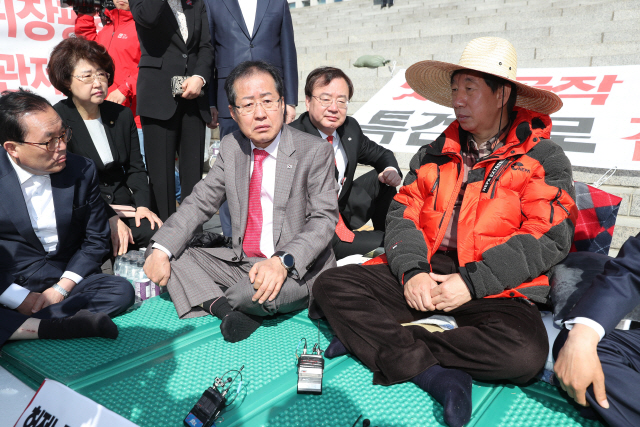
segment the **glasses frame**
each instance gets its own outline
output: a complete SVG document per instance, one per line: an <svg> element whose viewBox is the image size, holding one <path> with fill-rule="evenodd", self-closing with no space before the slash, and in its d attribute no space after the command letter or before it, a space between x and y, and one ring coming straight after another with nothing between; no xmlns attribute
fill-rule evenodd
<svg viewBox="0 0 640 427"><path fill-rule="evenodd" d="M255 105L251 111L247 111L245 106L243 107L235 105L233 106L236 110L241 115L247 116L255 113L256 108L257 108L259 104L265 111L275 111L279 108L280 104L280 100L281 102L283 98L282 95L278 100L274 101L275 108L271 109L265 108L263 102L255 102Z"/></svg>
<svg viewBox="0 0 640 427"><path fill-rule="evenodd" d="M99 71L89 75L92 79L89 81L85 81L82 77L84 76L80 75L74 75L72 76L83 83L88 84L93 84L97 78L99 73L106 75L106 80L99 80L99 81L108 83L108 81L111 76L111 74L107 72Z"/></svg>
<svg viewBox="0 0 640 427"><path fill-rule="evenodd" d="M39 146L46 146L46 150L50 152L55 152L59 147L61 143L63 137L66 145L70 140L72 135L72 129L69 125L64 125L64 129L61 135L54 137L47 141L39 143L23 141L12 141L20 144L25 144ZM53 150L50 148L50 144L55 143Z"/></svg>
<svg viewBox="0 0 640 427"><path fill-rule="evenodd" d="M320 105L324 108L328 108L335 102L337 107L344 110L348 109L348 106L350 102L351 101L347 100L345 102L345 106L341 107L337 99L332 98L329 104L328 105L324 105L323 101L321 100L319 96L316 96L312 95L312 97L316 99Z"/></svg>

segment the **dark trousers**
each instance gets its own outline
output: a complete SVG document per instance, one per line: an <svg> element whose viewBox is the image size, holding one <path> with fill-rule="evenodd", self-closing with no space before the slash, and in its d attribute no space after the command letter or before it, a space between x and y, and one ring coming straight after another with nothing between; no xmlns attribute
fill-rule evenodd
<svg viewBox="0 0 640 427"><path fill-rule="evenodd" d="M140 222L140 227L136 227L135 218L121 218L123 221L131 230L134 241L134 244L132 248L139 249L147 247L152 237L158 229L157 224L154 224L154 228L152 231L150 221L144 217Z"/></svg>
<svg viewBox="0 0 640 427"><path fill-rule="evenodd" d="M189 100L178 98L178 105L174 116L167 120L160 120L147 117L141 117L144 135L145 153L152 197L152 204L156 207L160 218L163 222L176 211L175 182L174 173L176 152L179 156L180 168L180 183L182 191L181 195L182 201L190 194L194 186L202 179L204 151L205 125L195 100Z"/></svg>
<svg viewBox="0 0 640 427"><path fill-rule="evenodd" d="M341 210L341 214L347 226L352 230L356 230L371 220L374 231L355 231L354 242L343 242L334 234L332 245L337 260L353 254L365 254L383 245L386 217L390 204L397 192L396 188L381 183L378 179L378 173L375 169L355 179L353 183L346 206Z"/></svg>
<svg viewBox="0 0 640 427"><path fill-rule="evenodd" d="M640 426L640 408L638 404L638 396L640 392L640 328L635 330L625 331L616 330L606 335L598 345L597 351L605 377L605 387L607 399L610 406L609 409L604 409L596 402L592 385L587 390L586 399L591 406L584 411L594 411L610 426L621 427L625 426L632 427ZM557 358L559 352L566 340L568 331L563 330L558 336L554 344L554 358Z"/></svg>
<svg viewBox="0 0 640 427"><path fill-rule="evenodd" d="M406 302L402 287L387 265L362 266L350 265L325 271L314 283L313 294L335 332L347 349L373 371L373 384L388 385L406 381L436 364L465 371L478 380L509 380L521 384L534 377L543 367L549 351L546 331L537 308L525 301L508 299L487 299L473 300L449 312L421 312L410 308ZM419 326L405 326L400 325L435 314L453 315L459 327L446 332L432 333ZM442 274L452 273L451 265L441 269L432 261L433 270Z"/></svg>
<svg viewBox="0 0 640 427"><path fill-rule="evenodd" d="M86 278L73 288L68 298L57 304L51 305L35 313L30 317L42 319L62 318L72 316L82 309L87 309L92 312L104 312L113 317L123 312L133 304L135 295L132 285L125 278L104 274L95 274ZM9 338L29 317L14 310L0 308L0 347L4 344Z"/></svg>

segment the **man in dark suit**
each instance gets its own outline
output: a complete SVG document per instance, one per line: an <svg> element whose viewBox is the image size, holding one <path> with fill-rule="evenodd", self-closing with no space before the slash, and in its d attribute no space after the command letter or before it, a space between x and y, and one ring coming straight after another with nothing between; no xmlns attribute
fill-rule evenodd
<svg viewBox="0 0 640 427"><path fill-rule="evenodd" d="M143 128L146 160L152 193L155 199L160 219L164 221L176 210L175 195L174 162L177 151L180 161L180 180L183 199L190 194L195 184L202 179L204 151L205 125L211 121L207 97L199 95L209 90L205 84L211 73L213 56L204 3L200 0L131 0L129 4L135 21L141 50L137 88L137 111L140 116ZM174 97L170 88L173 76L188 76L187 80L182 84L183 94Z"/></svg>
<svg viewBox="0 0 640 427"><path fill-rule="evenodd" d="M209 102L211 109L212 121L208 126L213 129L220 125L220 139L239 129L230 112L226 93L224 88L227 75L241 62L248 61L263 60L275 66L281 74L284 80L285 123L291 123L295 118L295 108L298 103L298 78L297 59L292 22L287 0L243 1L242 6L238 0L204 0L207 7L211 39L215 54L215 64L211 71L211 84L209 88ZM228 204L224 203L220 208L220 217L223 233L227 236L232 236L232 230Z"/></svg>
<svg viewBox="0 0 640 427"><path fill-rule="evenodd" d="M0 344L13 339L56 338L60 339L94 336L117 338L117 326L108 317L121 313L133 303L134 295L132 286L123 278L99 274L101 262L109 250L109 230L104 202L101 198L95 166L90 160L65 152L71 133L48 102L40 96L21 90L17 92L4 91L0 99L0 142L4 148L0 154L0 247Z"/></svg>
<svg viewBox="0 0 640 427"><path fill-rule="evenodd" d="M275 66L284 78L284 101L286 105L286 123L293 122L298 94L298 77L297 60L292 21L287 0L273 0L245 2L241 6L238 0L204 0L207 8L211 39L215 54L215 66L210 71L212 83L209 88L209 101L213 119L210 127L215 128L219 122L221 139L228 134L238 130L238 126L231 116L224 87L227 76L240 62L263 60Z"/></svg>
<svg viewBox="0 0 640 427"><path fill-rule="evenodd" d="M182 319L210 314L221 319L221 333L227 341L235 342L246 338L258 328L264 316L294 311L310 306L311 289L315 280L321 272L336 265L329 243L338 218L337 193L331 147L318 138L293 129L284 124L283 83L277 68L263 61L243 62L228 75L226 90L234 118L241 129L225 137L218 157L207 177L196 186L192 194L153 237L154 243L145 264L145 272L150 279L162 286L167 285L178 314ZM196 228L211 218L225 199L229 201L233 230L232 247L206 248L187 247Z"/></svg>
<svg viewBox="0 0 640 427"><path fill-rule="evenodd" d="M610 426L640 426L640 408L637 403L640 390L640 329L622 331L613 329L622 318L640 304L640 233L627 241L620 250L618 257L607 262L603 273L597 276L590 287L573 308L565 320L566 329L561 332L554 345L554 353L557 357L554 369L559 383L578 404L592 407Z"/></svg>
<svg viewBox="0 0 640 427"><path fill-rule="evenodd" d="M339 207L341 217L347 230L341 232L342 223L339 223L332 241L333 248L337 259L356 254L365 254L383 245L386 215L390 204L396 193L396 187L402 182L398 164L393 152L372 141L364 135L357 121L352 117L347 117L347 107L354 91L351 80L342 70L331 67L321 67L312 71L307 78L305 90L307 112L302 115L290 126L330 141L334 148L336 169L336 178L340 186L339 193ZM372 166L376 169L354 180L356 168L359 163ZM366 224L371 218L374 230L369 231L354 231Z"/></svg>

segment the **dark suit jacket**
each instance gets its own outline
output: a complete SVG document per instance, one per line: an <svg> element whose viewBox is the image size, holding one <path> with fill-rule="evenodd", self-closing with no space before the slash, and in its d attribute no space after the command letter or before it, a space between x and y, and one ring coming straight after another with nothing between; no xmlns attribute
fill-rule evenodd
<svg viewBox="0 0 640 427"><path fill-rule="evenodd" d="M16 283L33 291L40 292L58 282L62 273L67 270L84 277L100 271L102 260L109 250L109 239L110 233L104 203L100 195L97 171L92 161L83 157L68 153L66 166L61 172L50 174L59 242L56 251L47 254L33 230L18 178L5 151L0 149L0 233L0 251L3 255L0 259L0 294L10 285Z"/></svg>
<svg viewBox="0 0 640 427"><path fill-rule="evenodd" d="M100 106L100 113L114 161L105 167L97 151L84 122L72 100L68 98L56 104L54 108L65 123L72 128L72 138L68 145L68 151L91 159L97 168L102 196L107 203L111 204L150 207L150 192L146 170L140 152L139 142L137 130L133 115L129 108L105 100Z"/></svg>
<svg viewBox="0 0 640 427"><path fill-rule="evenodd" d="M622 247L617 257L606 263L604 272L596 277L591 286L582 296L565 320L577 317L586 317L599 323L607 333L611 332L623 317L640 304L640 233L636 236L629 238Z"/></svg>
<svg viewBox="0 0 640 427"><path fill-rule="evenodd" d="M129 0L130 8L135 21L141 50L137 88L137 115L163 120L168 120L175 114L178 100L171 95L171 77L176 76L187 76L198 75L206 79L208 84L202 88L207 93L213 60L213 55L205 7L202 0L182 0L182 6L186 19L189 34L186 44L181 35L178 23L166 0ZM204 96L196 99L203 120L208 124L211 120L208 98Z"/></svg>
<svg viewBox="0 0 640 427"><path fill-rule="evenodd" d="M347 156L347 166L345 172L345 181L338 200L340 212L342 212L347 203L350 194L356 168L358 164L364 164L374 167L378 173L389 167L394 167L402 177L399 166L393 152L372 141L364 135L356 119L348 116L342 126L336 129ZM308 111L300 115L290 126L316 136L320 136L319 132L311 122Z"/></svg>
<svg viewBox="0 0 640 427"><path fill-rule="evenodd" d="M253 60L263 60L275 66L280 70L285 85L284 96L287 105L298 105L298 78L297 59L292 22L287 0L259 0L257 6L253 34L249 34L239 5L238 0L204 0L207 7L211 39L215 54L215 68L209 71L212 83L209 88L210 106L216 106L221 117L230 117L229 104L224 88L226 77L241 62Z"/></svg>

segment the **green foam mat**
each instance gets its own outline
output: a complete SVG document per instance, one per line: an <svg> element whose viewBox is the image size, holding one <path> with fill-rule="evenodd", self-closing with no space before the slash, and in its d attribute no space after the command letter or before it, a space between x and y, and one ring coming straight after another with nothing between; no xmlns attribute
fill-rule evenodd
<svg viewBox="0 0 640 427"><path fill-rule="evenodd" d="M0 364L35 389L44 378L55 379L141 426L181 426L185 416L215 377L244 365L242 386L234 403L223 412L216 425L226 427L249 426L351 426L360 415L371 420L371 426L410 427L444 426L441 406L413 384L407 383L387 387L372 385L372 373L358 361L348 356L326 360L322 395L298 395L295 350L302 336L312 344L318 340L318 325L307 318L307 311L266 319L261 327L247 340L232 344L224 341L219 330L219 321L211 316L180 321L167 294L147 300L138 308L115 319L121 331L118 340L84 339L64 341L27 341L7 343L0 354ZM523 387L479 383L473 385L473 414L469 426L599 426L599 423L581 418L578 413L555 388L544 383ZM332 336L328 323L320 321L320 346L325 349Z"/></svg>

